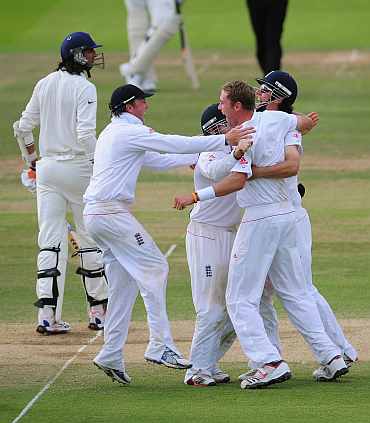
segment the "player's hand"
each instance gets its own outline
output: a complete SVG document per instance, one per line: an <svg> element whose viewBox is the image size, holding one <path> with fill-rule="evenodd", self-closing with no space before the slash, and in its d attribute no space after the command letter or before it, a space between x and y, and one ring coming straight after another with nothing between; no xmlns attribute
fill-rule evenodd
<svg viewBox="0 0 370 423"><path fill-rule="evenodd" d="M33 193L37 192L36 191L36 172L34 169L30 168L22 170L21 175L21 181L23 186L29 191Z"/></svg>
<svg viewBox="0 0 370 423"><path fill-rule="evenodd" d="M313 123L313 127L314 127L318 124L319 120L319 114L316 112L311 112L306 115L311 119Z"/></svg>
<svg viewBox="0 0 370 423"><path fill-rule="evenodd" d="M252 139L252 134L256 132L255 128L253 127L244 128L240 125L235 127L228 131L225 135L226 140L229 145L237 145L240 140L245 139Z"/></svg>
<svg viewBox="0 0 370 423"><path fill-rule="evenodd" d="M175 197L173 207L174 208L178 210L182 210L188 206L193 204L194 202L193 196L191 195L183 195L185 196L181 196Z"/></svg>
<svg viewBox="0 0 370 423"><path fill-rule="evenodd" d="M251 134L250 136L249 134L248 138L240 140L233 153L236 160L240 160L244 154L251 146L253 143Z"/></svg>

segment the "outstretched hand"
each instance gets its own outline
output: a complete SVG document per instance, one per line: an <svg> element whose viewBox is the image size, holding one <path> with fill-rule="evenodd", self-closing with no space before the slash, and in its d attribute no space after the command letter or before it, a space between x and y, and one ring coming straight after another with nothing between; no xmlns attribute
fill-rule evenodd
<svg viewBox="0 0 370 423"><path fill-rule="evenodd" d="M229 130L225 135L226 140L228 144L233 146L238 144L239 141L243 139L249 140L253 140L252 134L256 132L255 128L251 127L245 128L240 125Z"/></svg>
<svg viewBox="0 0 370 423"><path fill-rule="evenodd" d="M319 114L316 112L311 112L306 115L311 119L313 123L313 127L314 127L318 124L319 120Z"/></svg>

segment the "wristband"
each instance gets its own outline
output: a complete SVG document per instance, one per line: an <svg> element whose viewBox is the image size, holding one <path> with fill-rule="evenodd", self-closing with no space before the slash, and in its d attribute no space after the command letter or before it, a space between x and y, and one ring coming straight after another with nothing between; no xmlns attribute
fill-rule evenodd
<svg viewBox="0 0 370 423"><path fill-rule="evenodd" d="M198 201L198 197L197 193L193 192L192 193L193 203L197 203Z"/></svg>
<svg viewBox="0 0 370 423"><path fill-rule="evenodd" d="M212 199L216 197L216 195L213 186L209 186L196 192L199 201L204 201Z"/></svg>

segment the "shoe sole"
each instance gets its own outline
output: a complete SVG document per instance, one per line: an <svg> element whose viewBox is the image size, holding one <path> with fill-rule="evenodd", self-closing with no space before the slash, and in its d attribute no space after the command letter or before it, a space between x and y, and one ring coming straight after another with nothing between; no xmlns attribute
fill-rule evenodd
<svg viewBox="0 0 370 423"><path fill-rule="evenodd" d="M130 384L132 382L125 379L118 378L114 371L107 368L93 361L93 364L98 368L104 372L107 376L111 378L113 382L117 382L124 385Z"/></svg>
<svg viewBox="0 0 370 423"><path fill-rule="evenodd" d="M225 378L219 380L215 379L216 384L225 384L230 382L231 380L231 378L229 377Z"/></svg>
<svg viewBox="0 0 370 423"><path fill-rule="evenodd" d="M349 368L348 367L337 370L331 379L326 378L322 377L316 378L316 381L319 382L332 382L349 372Z"/></svg>
<svg viewBox="0 0 370 423"><path fill-rule="evenodd" d="M88 329L96 331L102 330L105 328L103 327L99 327L97 324L93 323L89 323L88 328Z"/></svg>
<svg viewBox="0 0 370 423"><path fill-rule="evenodd" d="M184 366L186 365L177 364L177 365L169 363L163 361L159 361L147 358L145 358L146 361L150 363L159 365L163 365L169 368L180 370L186 370L191 368L192 366L191 364Z"/></svg>
<svg viewBox="0 0 370 423"><path fill-rule="evenodd" d="M70 332L70 329L66 330L54 331L49 331L43 326L39 325L38 327L37 325L36 332L38 333L45 336L54 335L66 334L66 333Z"/></svg>
<svg viewBox="0 0 370 423"><path fill-rule="evenodd" d="M271 380L267 382L262 382L251 385L247 385L243 388L241 389L262 389L268 386L275 384L284 382L290 379L291 379L292 375L290 372L287 372L277 378Z"/></svg>

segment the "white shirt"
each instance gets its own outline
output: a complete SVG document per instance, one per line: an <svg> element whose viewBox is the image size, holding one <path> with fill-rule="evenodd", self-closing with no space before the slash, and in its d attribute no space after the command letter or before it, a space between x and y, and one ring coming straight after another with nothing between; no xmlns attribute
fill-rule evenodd
<svg viewBox="0 0 370 423"><path fill-rule="evenodd" d="M129 113L124 113L117 117L113 117L111 121L99 136L94 157L93 175L84 196L84 201L88 203L112 201L117 200L130 203L134 201L137 179L145 160L146 151L151 151L186 154L191 153L197 153L209 150L222 150L225 146L225 135L187 137L178 135L167 135L161 134L144 125L140 119Z"/></svg>
<svg viewBox="0 0 370 423"><path fill-rule="evenodd" d="M284 140L289 131L296 129L297 123L297 116L278 111L265 111L263 112L255 112L250 120L242 124L246 127L253 126L256 130L253 138L253 144L246 156L249 166L253 164L261 167L274 165L284 161L285 157L285 144ZM247 182L244 188L237 193L237 200L240 207L245 208L249 207L283 202L288 201L288 189L286 179L270 178L258 178ZM231 171L247 173L251 170L245 167L244 170L239 163ZM296 143L298 146L301 142L297 139Z"/></svg>
<svg viewBox="0 0 370 423"><path fill-rule="evenodd" d="M190 214L191 220L201 223L212 225L219 227L230 227L239 224L241 219L241 210L236 201L236 193L232 193L225 196L216 198L209 200L196 203ZM237 162L233 155L229 146L225 146L224 151L201 153L194 171L194 181L195 191L205 188L222 179L228 175Z"/></svg>
<svg viewBox="0 0 370 423"><path fill-rule="evenodd" d="M96 118L97 102L96 87L82 75L73 75L65 71L59 70L48 75L36 84L31 98L21 116L19 126L22 131L31 132L36 126L40 126L39 149L41 157L60 156L60 159L84 155L92 157L96 142Z"/></svg>

